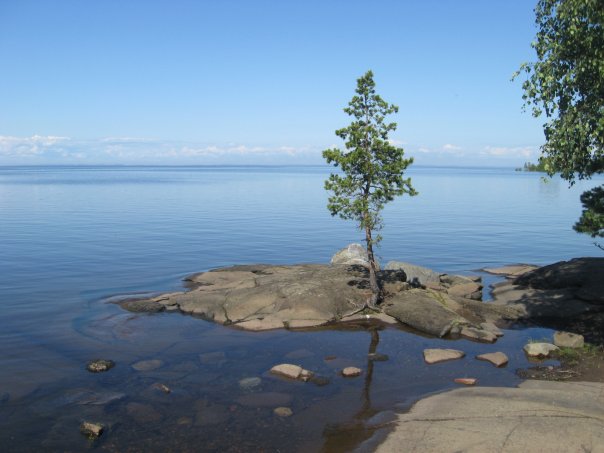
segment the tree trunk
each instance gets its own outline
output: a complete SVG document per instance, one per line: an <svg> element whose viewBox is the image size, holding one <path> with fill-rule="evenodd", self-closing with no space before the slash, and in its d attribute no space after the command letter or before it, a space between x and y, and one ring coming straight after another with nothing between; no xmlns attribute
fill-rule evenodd
<svg viewBox="0 0 604 453"><path fill-rule="evenodd" d="M377 276L376 264L372 246L373 244L371 230L367 225L365 229L367 249L369 265L369 278L372 295L368 305L371 308L377 308L377 304L380 299L380 294L381 292Z"/></svg>

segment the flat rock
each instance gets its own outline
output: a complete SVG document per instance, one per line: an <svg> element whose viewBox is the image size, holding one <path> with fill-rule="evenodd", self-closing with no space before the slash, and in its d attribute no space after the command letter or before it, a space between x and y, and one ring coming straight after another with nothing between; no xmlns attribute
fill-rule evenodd
<svg viewBox="0 0 604 453"><path fill-rule="evenodd" d="M454 296L470 298L471 299L475 299L477 294L481 295L482 285L474 282L468 282L466 283L460 284L452 286L447 289L447 293Z"/></svg>
<svg viewBox="0 0 604 453"><path fill-rule="evenodd" d="M510 277L517 277L526 273L534 270L538 268L537 266L525 264L514 265L504 266L496 268L486 268L482 269L483 271L494 275L498 275Z"/></svg>
<svg viewBox="0 0 604 453"><path fill-rule="evenodd" d="M426 285L430 283L440 283L440 274L428 268L401 261L390 261L385 265L385 270L403 270L406 276L406 281L415 286Z"/></svg>
<svg viewBox="0 0 604 453"><path fill-rule="evenodd" d="M583 335L576 334L568 332L560 331L555 332L553 337L554 341L554 345L558 347L575 348L583 348L584 344L585 344Z"/></svg>
<svg viewBox="0 0 604 453"><path fill-rule="evenodd" d="M404 450L422 452L462 452L471 453L494 452L563 452L602 451L604 446L604 383L529 381L520 384L518 388L476 387L462 388L428 397L415 404L409 412L397 415L397 423L376 451L382 453Z"/></svg>
<svg viewBox="0 0 604 453"><path fill-rule="evenodd" d="M274 414L280 417L289 417L293 415L293 412L291 408L281 406L283 407L278 407L273 410Z"/></svg>
<svg viewBox="0 0 604 453"><path fill-rule="evenodd" d="M386 301L383 308L384 312L403 323L420 331L439 337L445 336L455 324L470 324L467 320L453 310L453 306L458 306L446 294L420 289L414 289L395 295Z"/></svg>
<svg viewBox="0 0 604 453"><path fill-rule="evenodd" d="M163 361L162 361L158 359L153 359L149 360L144 360L137 362L132 365L133 366L131 367L137 371L145 372L143 371L150 371L154 370L163 366Z"/></svg>
<svg viewBox="0 0 604 453"><path fill-rule="evenodd" d="M487 353L476 356L476 359L483 361L487 361L497 367L502 367L506 365L509 361L509 360L506 354L502 352L495 352L493 353Z"/></svg>
<svg viewBox="0 0 604 453"><path fill-rule="evenodd" d="M359 376L362 372L363 371L359 368L355 367L346 367L341 372L344 377L354 377Z"/></svg>
<svg viewBox="0 0 604 453"><path fill-rule="evenodd" d="M462 351L451 349L425 349L423 352L425 362L429 364L433 364L451 360L462 359L466 354Z"/></svg>
<svg viewBox="0 0 604 453"><path fill-rule="evenodd" d="M559 348L553 344L542 342L538 343L529 343L524 346L524 350L526 354L530 357L542 358L543 357L548 357L551 352L559 350Z"/></svg>
<svg viewBox="0 0 604 453"><path fill-rule="evenodd" d="M491 322L482 322L484 323L480 323L480 327L484 330L488 331L492 333L498 337L500 337L504 336L504 335L503 331L499 329L496 325Z"/></svg>
<svg viewBox="0 0 604 453"><path fill-rule="evenodd" d="M288 378L293 379L298 379L301 375L304 370L300 366L292 364L278 364L280 365L273 366L270 370L271 373Z"/></svg>
<svg viewBox="0 0 604 453"><path fill-rule="evenodd" d="M476 378L455 378L454 381L456 383L469 386L475 385L478 381Z"/></svg>
<svg viewBox="0 0 604 453"><path fill-rule="evenodd" d="M489 343L493 343L497 340L497 336L493 333L487 330L483 330L472 327L468 327L464 326L461 330L460 334L464 337L476 341Z"/></svg>

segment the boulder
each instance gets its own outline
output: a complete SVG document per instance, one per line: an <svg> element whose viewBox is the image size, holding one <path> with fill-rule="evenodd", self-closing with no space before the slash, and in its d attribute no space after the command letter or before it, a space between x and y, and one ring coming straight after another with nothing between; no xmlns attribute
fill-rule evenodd
<svg viewBox="0 0 604 453"><path fill-rule="evenodd" d="M460 324L469 324L468 321L453 310L454 301L450 300L446 294L420 289L413 289L395 295L384 302L383 311L401 322L422 332L430 334L435 336L442 337L449 333L453 325Z"/></svg>
<svg viewBox="0 0 604 453"><path fill-rule="evenodd" d="M460 284L452 286L447 289L447 293L451 295L460 297L464 297L476 300L481 300L482 296L482 286L474 282L468 282L466 283Z"/></svg>
<svg viewBox="0 0 604 453"><path fill-rule="evenodd" d="M425 286L430 283L440 283L440 274L433 271L427 268L400 261L389 261L385 267L385 270L402 270L406 275L406 281L415 286Z"/></svg>
<svg viewBox="0 0 604 453"><path fill-rule="evenodd" d="M575 348L583 348L584 344L584 337L581 335L568 332L558 331L555 332L553 337L554 341L554 345L558 347Z"/></svg>
<svg viewBox="0 0 604 453"><path fill-rule="evenodd" d="M359 265L363 266L368 267L369 265L368 255L366 249L361 245L357 243L352 243L337 252L333 255L330 261L332 265Z"/></svg>
<svg viewBox="0 0 604 453"><path fill-rule="evenodd" d="M559 348L553 344L542 342L537 343L529 343L525 345L523 349L528 356L538 358L548 357L551 352L559 350Z"/></svg>
<svg viewBox="0 0 604 453"><path fill-rule="evenodd" d="M425 362L428 364L433 364L453 360L460 359L464 357L465 353L462 351L451 349L425 349L423 352Z"/></svg>
<svg viewBox="0 0 604 453"><path fill-rule="evenodd" d="M483 361L487 361L499 368L505 366L509 360L506 354L502 352L496 352L492 353L489 353L478 355L477 354L476 359Z"/></svg>
<svg viewBox="0 0 604 453"><path fill-rule="evenodd" d="M359 376L362 372L363 371L359 368L355 367L346 367L341 372L344 377L354 377Z"/></svg>

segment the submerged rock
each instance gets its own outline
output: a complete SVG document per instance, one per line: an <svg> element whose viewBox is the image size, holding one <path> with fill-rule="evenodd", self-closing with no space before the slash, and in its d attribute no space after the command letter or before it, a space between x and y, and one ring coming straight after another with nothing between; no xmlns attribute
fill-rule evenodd
<svg viewBox="0 0 604 453"><path fill-rule="evenodd" d="M87 363L86 368L89 371L94 373L105 372L109 370L115 366L115 362L112 361L112 360L99 359L93 360Z"/></svg>
<svg viewBox="0 0 604 453"><path fill-rule="evenodd" d="M162 361L158 359L153 359L149 360L144 360L137 362L132 365L133 366L131 367L137 371L145 372L143 371L150 371L154 370L163 366L163 361Z"/></svg>
<svg viewBox="0 0 604 453"><path fill-rule="evenodd" d="M83 421L80 426L80 432L85 436L91 439L95 439L101 436L104 430L104 426L102 424L98 423Z"/></svg>
<svg viewBox="0 0 604 453"><path fill-rule="evenodd" d="M289 417L293 415L293 412L291 408L287 407L278 407L273 410L273 411L277 416L282 417Z"/></svg>
<svg viewBox="0 0 604 453"><path fill-rule="evenodd" d="M493 343L497 340L497 336L493 333L487 330L483 330L472 327L466 327L464 326L461 330L460 334L463 337L480 342Z"/></svg>
<svg viewBox="0 0 604 453"><path fill-rule="evenodd" d="M261 378L257 377L247 377L249 378L244 378L239 381L239 387L244 390L249 390L260 386L261 382Z"/></svg>

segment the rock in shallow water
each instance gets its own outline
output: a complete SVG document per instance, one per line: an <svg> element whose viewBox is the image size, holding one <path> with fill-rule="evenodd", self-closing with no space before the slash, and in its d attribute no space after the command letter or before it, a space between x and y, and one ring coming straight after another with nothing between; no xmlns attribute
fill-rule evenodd
<svg viewBox="0 0 604 453"><path fill-rule="evenodd" d="M475 356L477 360L487 361L491 363L497 367L502 367L507 364L509 360L506 354L502 352L496 352L492 353L488 353Z"/></svg>
<svg viewBox="0 0 604 453"><path fill-rule="evenodd" d="M355 377L359 376L362 372L363 371L359 368L355 367L346 367L341 372L344 377Z"/></svg>
<svg viewBox="0 0 604 453"><path fill-rule="evenodd" d="M98 423L83 421L80 426L80 431L82 434L90 439L95 439L99 437L103 433L104 427L102 424Z"/></svg>
<svg viewBox="0 0 604 453"><path fill-rule="evenodd" d="M293 412L291 408L287 407L278 407L273 410L273 411L277 416L282 417L289 417L293 415Z"/></svg>
<svg viewBox="0 0 604 453"><path fill-rule="evenodd" d="M105 372L109 370L115 366L115 362L112 361L112 360L99 359L88 362L86 366L87 370L94 373Z"/></svg>
<svg viewBox="0 0 604 453"><path fill-rule="evenodd" d="M239 387L244 390L249 390L257 387L260 386L261 382L261 378L257 377L247 377L249 378L244 378L239 381Z"/></svg>
<svg viewBox="0 0 604 453"><path fill-rule="evenodd" d="M303 371L303 368L297 365L289 364L280 364L271 368L270 373L274 374L292 379L298 379Z"/></svg>
<svg viewBox="0 0 604 453"><path fill-rule="evenodd" d="M479 381L475 378L457 378L453 380L455 381L454 382L459 384L471 386L472 385L474 385Z"/></svg>
<svg viewBox="0 0 604 453"><path fill-rule="evenodd" d="M131 367L137 371L145 372L143 371L150 371L154 370L163 366L163 361L162 361L158 359L153 359L149 360L144 360L137 362L132 365L133 366Z"/></svg>
<svg viewBox="0 0 604 453"><path fill-rule="evenodd" d="M453 360L460 359L464 357L465 353L462 351L451 349L425 349L423 352L425 362L428 364L433 364Z"/></svg>
<svg viewBox="0 0 604 453"><path fill-rule="evenodd" d="M548 357L551 352L559 350L558 346L548 343L542 342L540 343L529 343L523 348L526 353L529 357L533 357L537 358L544 357Z"/></svg>

